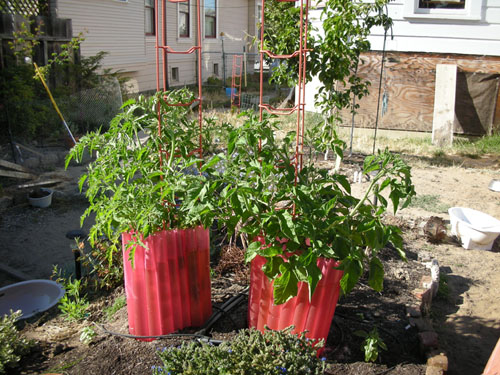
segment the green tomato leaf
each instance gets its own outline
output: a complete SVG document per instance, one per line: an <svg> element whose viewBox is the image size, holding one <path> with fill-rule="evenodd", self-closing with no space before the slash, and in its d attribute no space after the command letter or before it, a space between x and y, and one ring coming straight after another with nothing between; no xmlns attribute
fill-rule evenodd
<svg viewBox="0 0 500 375"><path fill-rule="evenodd" d="M295 274L288 269L285 269L279 277L274 280L274 289L273 293L274 299L274 303L277 305L282 304L286 302L292 298L297 295L298 289L298 280ZM286 267L286 263L283 263L280 268L282 270Z"/></svg>
<svg viewBox="0 0 500 375"><path fill-rule="evenodd" d="M384 272L383 266L381 262L378 258L374 257L370 260L370 267L368 284L376 291L380 292L383 288Z"/></svg>
<svg viewBox="0 0 500 375"><path fill-rule="evenodd" d="M341 269L344 271L343 276L340 282L341 287L344 294L348 294L353 288L358 281L361 276L362 272L362 266L360 261L350 258L346 258L341 264Z"/></svg>
<svg viewBox="0 0 500 375"><path fill-rule="evenodd" d="M259 241L254 241L256 242L252 242L248 247L245 254L245 262L249 263L250 262L257 256L262 245Z"/></svg>

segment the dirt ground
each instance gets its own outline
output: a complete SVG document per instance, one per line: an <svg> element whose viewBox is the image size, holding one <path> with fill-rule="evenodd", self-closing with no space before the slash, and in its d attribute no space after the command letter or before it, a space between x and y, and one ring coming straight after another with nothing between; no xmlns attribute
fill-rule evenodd
<svg viewBox="0 0 500 375"><path fill-rule="evenodd" d="M413 162L413 180L418 196L429 198L426 206L405 208L399 215L410 229L404 232L407 251L417 257L420 252L428 252L439 261L441 272L448 286L448 293L433 302L432 317L442 350L446 352L450 360L450 374L480 375L500 334L500 271L499 239L492 251L465 250L451 238L438 245L430 244L420 233L419 223L432 216L439 216L448 221L447 207L458 206L474 208L500 219L500 193L489 191L488 185L492 179L500 179L498 160L488 164L481 164L482 169L459 166L430 166L426 163ZM59 178L62 182L52 187L56 190L52 207L45 209L31 208L19 192L13 206L2 211L0 218L0 255L2 264L24 273L31 278L49 278L54 263L71 272L73 265L73 256L70 250L71 241L65 238L66 231L79 228L80 217L86 206L77 189L77 179L83 168L73 166L69 171L57 170L48 174L43 178ZM98 366L99 360L89 355L89 351L77 341L78 328L65 326L67 336L58 339L65 343L61 346L54 344L58 340L57 333L49 345L47 340L34 354L31 363L24 368L23 373L41 373L60 364L90 362L85 368L93 373L144 373L123 365L133 356L142 359L144 372L154 364L155 353L149 354L160 342L147 343L114 356L107 370ZM387 282L383 302L375 307L359 305L362 300L355 296L340 301L332 330L340 329L345 342L353 339L345 328L353 324L349 319L358 314L360 308L366 310L364 315L376 322L401 327L407 325L403 320L405 299L397 295L409 294L415 279L397 288L395 282ZM407 360L403 358L397 361L400 336L391 343L390 334L387 338L391 354L382 354L388 359L382 364L366 365L358 354L349 353L353 348L342 349L342 342L330 342L329 360L340 362L329 374L424 374L425 368L417 354ZM104 358L131 345L126 339L114 337L100 338L91 351L101 348ZM126 332L126 313L122 312L110 328ZM46 320L36 328L45 332L49 326L56 332L59 319ZM0 272L0 287L18 281L10 275ZM418 352L417 344L409 331L404 347ZM353 190L361 195L368 183L353 184ZM60 373L79 373L76 365ZM386 311L383 306L390 305L393 300L394 311ZM38 370L35 364L38 360L46 364ZM365 294L361 284L356 295ZM342 354L352 362L343 363ZM124 372L114 371L119 368Z"/></svg>

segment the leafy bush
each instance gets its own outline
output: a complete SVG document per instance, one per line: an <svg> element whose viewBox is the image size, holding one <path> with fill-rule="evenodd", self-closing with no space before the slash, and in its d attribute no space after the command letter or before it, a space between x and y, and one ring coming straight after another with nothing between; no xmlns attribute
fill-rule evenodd
<svg viewBox="0 0 500 375"><path fill-rule="evenodd" d="M306 374L323 374L325 369L325 360L317 358L317 349L322 343L313 344L306 338L304 333L297 335L291 334L293 326L281 331L266 331L262 333L253 329L241 330L230 344L226 342L217 347L209 344L192 342L176 348L169 347L158 353L164 366L153 366L153 374L216 375L231 375L242 374L249 375Z"/></svg>
<svg viewBox="0 0 500 375"><path fill-rule="evenodd" d="M27 354L32 346L32 342L26 339L21 337L15 326L15 322L22 314L20 310L13 312L9 315L4 315L0 320L0 374L6 373L7 368L15 366L20 360L22 355Z"/></svg>

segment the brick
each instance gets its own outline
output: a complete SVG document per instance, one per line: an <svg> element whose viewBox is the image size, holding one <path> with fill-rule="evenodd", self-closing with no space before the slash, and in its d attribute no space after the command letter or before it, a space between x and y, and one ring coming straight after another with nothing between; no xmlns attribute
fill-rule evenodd
<svg viewBox="0 0 500 375"><path fill-rule="evenodd" d="M427 362L427 366L436 367L441 368L445 373L448 369L448 357L443 353L435 351L433 351L428 354Z"/></svg>
<svg viewBox="0 0 500 375"><path fill-rule="evenodd" d="M418 299L421 301L421 310L424 315L428 314L430 310L432 302L432 290L430 289L415 289L413 293L416 297Z"/></svg>
<svg viewBox="0 0 500 375"><path fill-rule="evenodd" d="M437 348L438 346L438 336L436 332L432 331L423 331L425 332L420 332L418 335L419 340L421 349L423 353L427 352L431 349Z"/></svg>

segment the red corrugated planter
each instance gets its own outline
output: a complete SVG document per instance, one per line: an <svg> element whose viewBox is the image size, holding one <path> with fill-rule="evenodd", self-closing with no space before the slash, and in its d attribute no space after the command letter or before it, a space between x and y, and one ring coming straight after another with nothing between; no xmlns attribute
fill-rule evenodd
<svg viewBox="0 0 500 375"><path fill-rule="evenodd" d="M147 246L147 250L140 246L136 247L133 268L129 260L129 250L125 246L132 240L132 236L129 232L122 235L125 283L129 324L129 332L134 335L143 336L161 335L170 333L189 326L202 326L212 313L209 263L210 259L210 250L209 231L201 226L193 229L173 230L163 230L143 240Z"/></svg>
<svg viewBox="0 0 500 375"><path fill-rule="evenodd" d="M308 285L300 281L297 296L282 305L273 304L273 285L262 271L262 267L265 263L265 258L258 256L251 262L251 274L248 315L249 326L263 331L265 326L275 330L281 330L292 325L295 326L294 333L308 331L305 336L314 340L324 339L326 341L335 310L340 290L340 281L343 272L333 268L339 264L335 260L322 258L317 260L317 264L322 272L322 279L319 281L310 302L309 297Z"/></svg>

